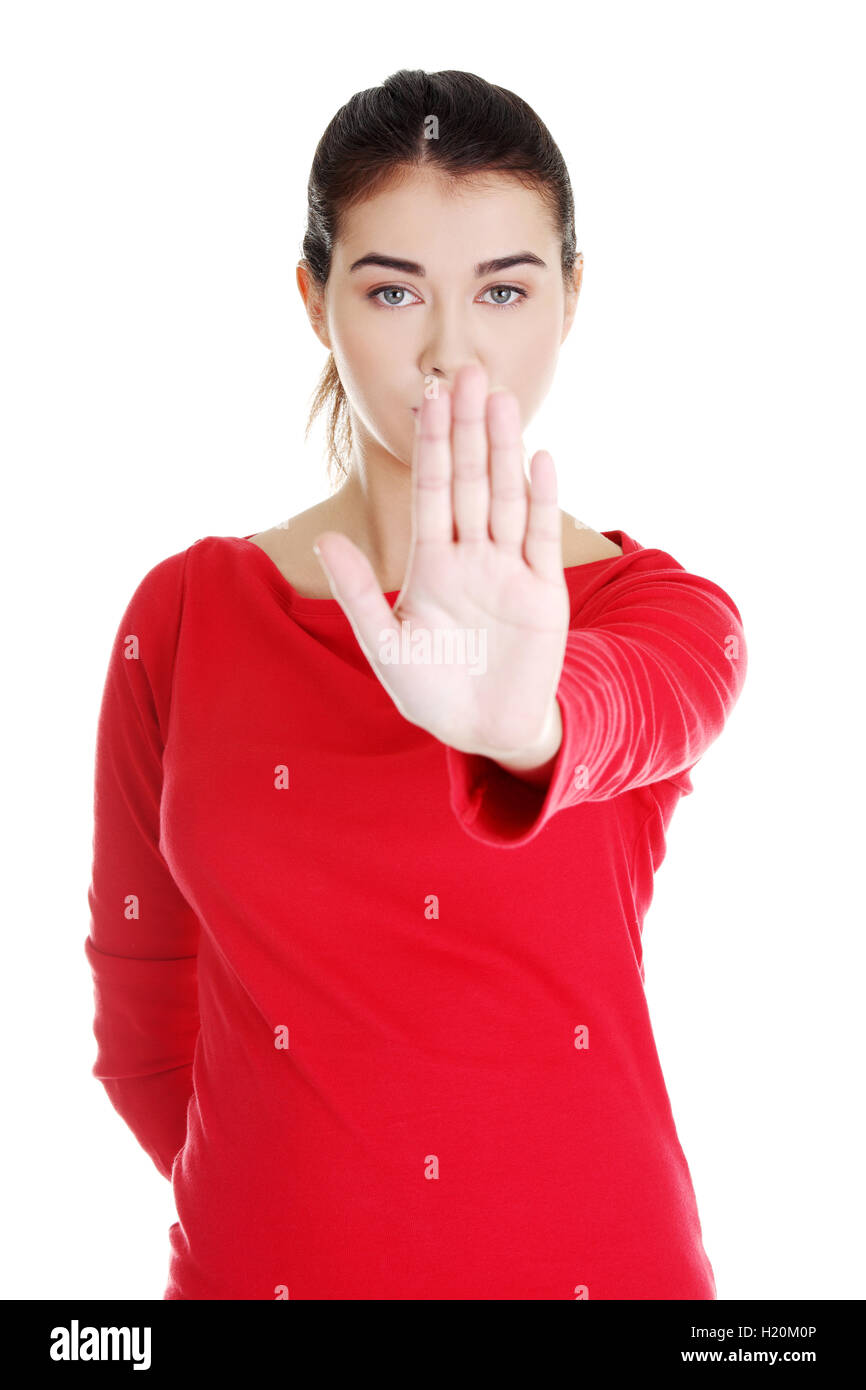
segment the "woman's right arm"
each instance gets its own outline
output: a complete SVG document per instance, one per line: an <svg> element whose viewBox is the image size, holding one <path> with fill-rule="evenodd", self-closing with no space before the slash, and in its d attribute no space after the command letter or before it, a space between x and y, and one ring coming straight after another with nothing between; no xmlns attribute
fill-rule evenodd
<svg viewBox="0 0 866 1390"><path fill-rule="evenodd" d="M99 1050L92 1074L101 1081L113 1105L164 1176L170 1179L173 1161L185 1142L187 1108L193 1093L192 1066L199 1026L197 979L199 920L175 883L159 848L162 762L188 552L181 552L156 565L139 584L122 618L111 655L98 721L95 770L92 876L88 896L92 925L84 947L93 977L95 1011L93 1029Z"/></svg>

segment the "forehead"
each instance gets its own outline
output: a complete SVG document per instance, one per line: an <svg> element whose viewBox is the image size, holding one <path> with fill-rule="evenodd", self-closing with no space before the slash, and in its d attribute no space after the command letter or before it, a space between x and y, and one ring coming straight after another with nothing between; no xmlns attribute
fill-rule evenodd
<svg viewBox="0 0 866 1390"><path fill-rule="evenodd" d="M478 261L510 253L520 248L533 250L546 260L555 238L548 211L538 192L505 175L487 173L467 179L441 176L425 169L405 172L359 204L345 212L334 252L334 263L344 270L359 257L373 251L421 262L431 274L436 269L456 268L462 270Z"/></svg>

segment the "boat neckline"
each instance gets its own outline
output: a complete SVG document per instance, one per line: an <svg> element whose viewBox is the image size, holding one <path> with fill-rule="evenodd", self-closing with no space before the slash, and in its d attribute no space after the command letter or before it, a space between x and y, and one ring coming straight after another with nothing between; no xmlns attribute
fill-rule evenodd
<svg viewBox="0 0 866 1390"><path fill-rule="evenodd" d="M345 614L340 602L333 597L316 598L300 594L269 554L251 539L257 532L244 536L222 537L259 554L274 588L288 596L292 608L298 611ZM631 552L625 543L628 542L633 550L639 548L633 540L620 530L611 530L598 533L622 547L622 555L614 555L562 568L567 580L569 575L589 570L598 565L608 565L626 558ZM388 601L395 600L400 592L400 588L383 592L382 596Z"/></svg>

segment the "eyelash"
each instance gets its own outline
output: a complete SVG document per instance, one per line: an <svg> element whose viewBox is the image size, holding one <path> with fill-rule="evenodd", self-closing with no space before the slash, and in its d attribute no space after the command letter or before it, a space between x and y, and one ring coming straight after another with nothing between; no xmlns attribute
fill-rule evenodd
<svg viewBox="0 0 866 1390"><path fill-rule="evenodd" d="M517 294L520 297L506 304L492 304L488 302L487 307L492 307L500 309L510 309L521 306L525 300L529 298L528 292L516 286L504 284L498 284L485 289L484 294L496 289L507 289ZM403 309L404 305L389 305L378 299L378 296L388 290L401 290L407 293L415 293L402 286L392 285L387 285L367 293L366 297L380 307L390 311Z"/></svg>

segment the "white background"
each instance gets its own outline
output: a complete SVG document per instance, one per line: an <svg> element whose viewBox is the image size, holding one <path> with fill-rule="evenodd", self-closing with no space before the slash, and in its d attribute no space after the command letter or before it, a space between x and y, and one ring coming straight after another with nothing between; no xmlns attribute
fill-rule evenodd
<svg viewBox="0 0 866 1390"><path fill-rule="evenodd" d="M547 402L524 434L528 450L549 449L557 463L561 505L597 530L620 529L722 585L741 609L750 653L747 686L723 734L693 772L694 794L679 803L645 927L647 987L658 1046L721 1299L863 1298L862 584L860 482L863 463L864 287L862 8L841 3L675 3L322 8L263 3L28 3L5 3L0 24L2 449L4 457L5 732L4 1241L4 1298L161 1298L167 1275L171 1192L93 1079L92 993L86 957L95 722L115 631L134 588L153 565L205 535L257 533L327 496L322 429L303 443L309 398L327 354L310 329L295 282L311 156L328 120L350 95L401 67L464 68L520 93L547 123L569 166L585 268L578 313Z"/></svg>

